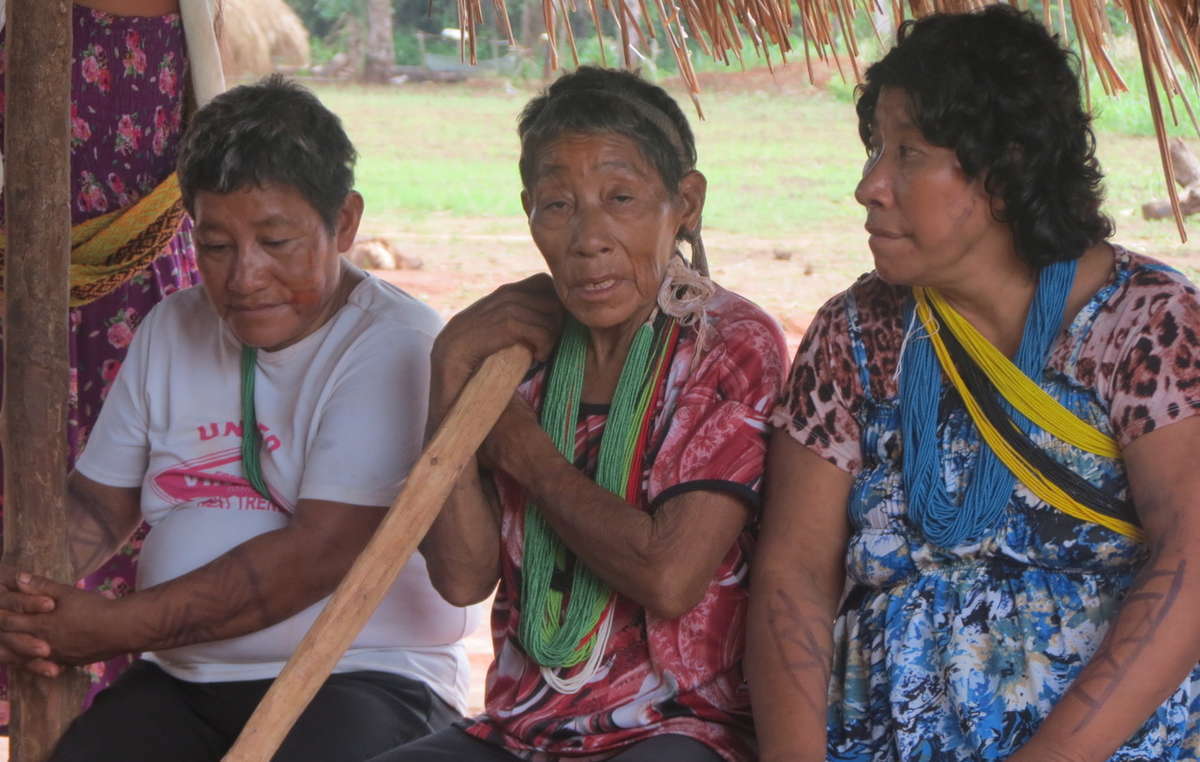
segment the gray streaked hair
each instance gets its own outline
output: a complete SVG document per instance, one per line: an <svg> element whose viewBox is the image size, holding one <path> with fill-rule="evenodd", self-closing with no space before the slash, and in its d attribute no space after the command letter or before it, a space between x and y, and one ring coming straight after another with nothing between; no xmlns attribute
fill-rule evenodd
<svg viewBox="0 0 1200 762"><path fill-rule="evenodd" d="M293 187L311 204L331 232L335 229L337 216L354 183L354 166L357 154L338 117L326 108L310 90L277 74L253 84L236 87L216 97L194 115L181 145L177 167L184 205L192 213L196 192L229 193L250 187L277 184Z"/></svg>

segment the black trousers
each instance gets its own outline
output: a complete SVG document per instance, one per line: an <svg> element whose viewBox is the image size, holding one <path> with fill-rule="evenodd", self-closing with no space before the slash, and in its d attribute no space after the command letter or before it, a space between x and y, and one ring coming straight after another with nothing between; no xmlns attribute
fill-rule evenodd
<svg viewBox="0 0 1200 762"><path fill-rule="evenodd" d="M268 680L214 683L191 683L174 678L150 662L139 660L95 699L94 705L70 726L51 758L51 762L218 762L231 745L272 682ZM275 762L361 762L385 750L445 728L461 717L422 682L384 672L357 672L332 675L314 697L274 757Z"/></svg>
<svg viewBox="0 0 1200 762"><path fill-rule="evenodd" d="M370 762L521 762L519 758L498 747L480 740L456 728L450 728L392 750L373 758ZM609 762L721 762L722 758L702 743L686 736L669 734L654 737L638 743L609 758Z"/></svg>

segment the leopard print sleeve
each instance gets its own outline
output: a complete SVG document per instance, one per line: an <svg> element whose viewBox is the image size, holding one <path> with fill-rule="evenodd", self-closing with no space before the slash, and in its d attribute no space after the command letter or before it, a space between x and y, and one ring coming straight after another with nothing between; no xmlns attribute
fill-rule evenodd
<svg viewBox="0 0 1200 762"><path fill-rule="evenodd" d="M1169 424L1200 414L1200 303L1196 287L1181 274L1145 257L1130 255L1129 262L1132 271L1126 285L1110 299L1099 317L1080 362L1094 368L1094 386L1107 403L1114 433L1121 447L1127 446L1139 437Z"/></svg>
<svg viewBox="0 0 1200 762"><path fill-rule="evenodd" d="M861 466L860 427L852 409L861 395L859 376L851 345L845 292L830 300L818 312L801 342L780 400L771 419L773 425L787 431L795 440L843 470L853 473Z"/></svg>

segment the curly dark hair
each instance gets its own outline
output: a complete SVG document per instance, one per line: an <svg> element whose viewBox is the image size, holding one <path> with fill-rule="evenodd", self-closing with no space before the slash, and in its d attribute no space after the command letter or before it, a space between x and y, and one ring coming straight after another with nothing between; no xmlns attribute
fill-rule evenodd
<svg viewBox="0 0 1200 762"><path fill-rule="evenodd" d="M214 98L194 115L180 147L177 168L184 205L192 213L196 192L229 193L252 186L274 183L293 187L313 206L330 232L334 231L338 213L353 187L356 151L336 115L329 111L311 91L276 74L255 83L236 87Z"/></svg>
<svg viewBox="0 0 1200 762"><path fill-rule="evenodd" d="M676 194L682 177L694 168L697 158L693 134L686 118L674 99L661 88L628 71L585 66L562 76L525 106L518 120L518 134L521 140L519 168L523 185L528 191L534 182L534 161L539 150L566 132L612 132L631 138L657 170L666 188Z"/></svg>
<svg viewBox="0 0 1200 762"><path fill-rule="evenodd" d="M1112 221L1101 213L1103 174L1095 155L1095 139L1089 114L1082 108L1074 55L1029 14L1005 5L994 5L978 13L936 14L901 25L896 46L866 71L865 83L858 88L856 107L860 137L868 148L876 103L883 87L901 88L909 97L911 116L929 143L953 149L964 172L969 178L985 177L985 191L1004 202L997 218L1011 227L1018 254L1037 269L1055 261L1078 258L1087 248L1113 235Z"/></svg>

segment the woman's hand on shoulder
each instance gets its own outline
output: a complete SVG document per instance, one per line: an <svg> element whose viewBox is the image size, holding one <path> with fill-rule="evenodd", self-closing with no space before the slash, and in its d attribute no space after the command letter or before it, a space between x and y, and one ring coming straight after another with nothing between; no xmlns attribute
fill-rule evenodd
<svg viewBox="0 0 1200 762"><path fill-rule="evenodd" d="M435 424L457 396L471 375L488 356L513 344L522 344L528 347L537 361L545 361L551 354L560 333L564 312L549 275L543 273L503 286L453 317L437 337L432 352L431 424Z"/></svg>

